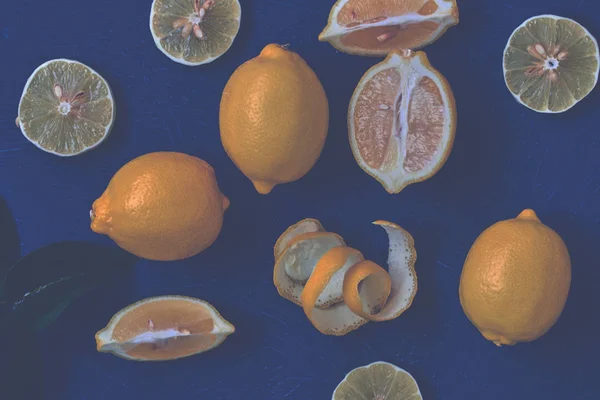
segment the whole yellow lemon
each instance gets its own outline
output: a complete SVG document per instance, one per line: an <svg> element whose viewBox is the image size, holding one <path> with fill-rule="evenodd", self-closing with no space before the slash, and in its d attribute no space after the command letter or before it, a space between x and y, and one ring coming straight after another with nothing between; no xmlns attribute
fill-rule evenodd
<svg viewBox="0 0 600 400"><path fill-rule="evenodd" d="M169 261L187 258L199 253L211 245L217 238L221 230L224 212L229 206L229 200L220 192L213 168L201 159L181 153L169 152L158 152L144 155L129 162L115 174L102 196L93 203L91 214L91 229L96 233L108 235L122 248L140 257L153 260Z"/></svg>
<svg viewBox="0 0 600 400"><path fill-rule="evenodd" d="M459 293L463 309L469 319L480 331L484 337L499 346L532 341L545 334L555 323L563 310L569 291L571 279L571 264L567 247L559 235L540 221L533 210L525 210L517 218L499 222L484 231L477 239L469 252L461 275Z"/></svg>
<svg viewBox="0 0 600 400"><path fill-rule="evenodd" d="M239 169L251 180L259 193L268 194L276 185L297 180L304 176L313 167L321 153L328 132L329 114L328 102L324 89L314 72L299 55L275 44L270 44L263 49L259 56L241 65L230 78L223 92L220 109L220 123L221 139L226 152Z"/></svg>

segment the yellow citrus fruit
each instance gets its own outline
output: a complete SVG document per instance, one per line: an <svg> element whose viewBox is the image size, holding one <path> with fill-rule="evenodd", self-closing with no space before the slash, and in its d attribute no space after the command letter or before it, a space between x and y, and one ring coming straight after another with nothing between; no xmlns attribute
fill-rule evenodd
<svg viewBox="0 0 600 400"><path fill-rule="evenodd" d="M100 145L110 134L115 118L115 105L111 90L107 82L96 72L80 62L64 59L59 59L46 62L37 68L26 83L19 106L19 115L16 122L27 139L42 150L63 157L74 156L90 150Z"/></svg>
<svg viewBox="0 0 600 400"><path fill-rule="evenodd" d="M542 15L529 19L517 28L511 36L505 49L503 66L506 85L517 101L528 108L541 113L562 113L573 107L591 92L597 84L600 68L600 51L596 40L587 29L574 20L552 15Z"/></svg>
<svg viewBox="0 0 600 400"><path fill-rule="evenodd" d="M360 399L371 400L422 400L422 396L417 383L410 373L390 363L379 361L362 367L356 368L348 373L336 388L332 396L332 400L356 400Z"/></svg>
<svg viewBox="0 0 600 400"><path fill-rule="evenodd" d="M240 24L242 10L238 0L154 0L150 17L150 26L152 35L157 47L173 61L190 66L196 66L212 62L221 56L229 49L238 33Z"/></svg>
<svg viewBox="0 0 600 400"><path fill-rule="evenodd" d="M181 296L161 296L142 300L127 307L115 314L107 326L96 334L97 351L111 353L122 358L139 361L163 361L176 359L201 353L213 349L219 345L231 334L235 331L234 326L224 319L215 308L206 302L198 299Z"/></svg>
<svg viewBox="0 0 600 400"><path fill-rule="evenodd" d="M91 213L91 227L94 232L108 235L122 248L140 257L154 260L169 261L187 258L199 253L211 245L219 235L222 225L224 211L229 207L229 201L220 191L212 167L201 159L181 153L167 152L157 152L138 157L124 166L117 172L100 198L94 202Z"/></svg>
<svg viewBox="0 0 600 400"><path fill-rule="evenodd" d="M307 174L319 157L327 135L329 115L328 102L325 92L319 80L313 71L299 55L275 44L270 44L263 49L259 56L241 65L232 75L223 92L220 110L220 126L222 143L228 155L242 172L251 180L259 193L268 194L275 185L295 181Z"/></svg>
<svg viewBox="0 0 600 400"><path fill-rule="evenodd" d="M568 295L571 278L571 266L567 247L559 235L540 221L533 210L525 210L517 218L499 222L484 231L475 242L468 255L462 272L459 291L461 304L467 316L486 338L498 345L511 345L521 342L533 341L546 333L558 319L564 307Z"/></svg>
<svg viewBox="0 0 600 400"><path fill-rule="evenodd" d="M393 52L382 62L368 70L359 83L350 102L348 117L349 136L350 144L357 162L362 169L381 183L389 193L398 193L410 184L423 181L435 175L442 167L448 158L453 145L457 125L457 113L455 101L452 91L445 77L431 66L425 53L407 50L400 52Z"/></svg>
<svg viewBox="0 0 600 400"><path fill-rule="evenodd" d="M459 23L458 7L455 0L338 0L336 4L332 7L327 26L319 36L319 40L328 42L338 50L353 54L383 56L394 50L413 49L421 48L436 41L450 27Z"/></svg>

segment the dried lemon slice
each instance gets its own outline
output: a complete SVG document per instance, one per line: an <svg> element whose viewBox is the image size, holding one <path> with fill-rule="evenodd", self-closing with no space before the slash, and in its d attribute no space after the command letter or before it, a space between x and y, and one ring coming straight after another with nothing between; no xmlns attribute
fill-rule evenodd
<svg viewBox="0 0 600 400"><path fill-rule="evenodd" d="M422 395L415 379L406 371L392 364L385 362L376 362L365 366L357 368L348 373L333 393L332 400L345 400L366 399L389 400L422 400Z"/></svg>
<svg viewBox="0 0 600 400"><path fill-rule="evenodd" d="M195 66L212 62L224 54L231 46L239 30L241 15L241 7L238 0L154 0L150 18L150 26L153 37L158 48L173 61L186 65Z"/></svg>
<svg viewBox="0 0 600 400"><path fill-rule="evenodd" d="M73 60L59 59L46 62L36 69L27 82L21 98L17 123L25 137L42 150L60 156L73 156L89 150L97 146L108 137L115 119L115 109L113 97L109 85L100 75L86 65Z"/></svg>
<svg viewBox="0 0 600 400"><path fill-rule="evenodd" d="M574 20L552 15L544 15L528 19L512 33L505 50L503 67L506 84L519 103L540 113L560 113L568 110L588 95L597 84L600 67L598 41L582 26Z"/></svg>

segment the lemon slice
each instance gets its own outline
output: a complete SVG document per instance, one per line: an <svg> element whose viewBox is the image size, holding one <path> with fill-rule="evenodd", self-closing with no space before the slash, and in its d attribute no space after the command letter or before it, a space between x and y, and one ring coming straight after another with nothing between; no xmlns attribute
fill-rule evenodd
<svg viewBox="0 0 600 400"><path fill-rule="evenodd" d="M408 372L394 365L384 362L376 362L365 366L357 368L348 373L333 393L332 400L349 400L366 399L389 400L422 400L422 396L416 381Z"/></svg>
<svg viewBox="0 0 600 400"><path fill-rule="evenodd" d="M60 156L73 156L89 150L97 146L108 137L115 119L115 109L113 97L109 85L98 73L80 62L70 60L59 59L46 62L36 69L27 82L20 101L17 123L25 137L42 150Z"/></svg>
<svg viewBox="0 0 600 400"><path fill-rule="evenodd" d="M416 49L424 47L434 42L450 28L459 23L459 11L455 0L338 0L336 4L332 7L327 26L319 36L319 41L327 41L338 50L352 54L385 56L393 50Z"/></svg>
<svg viewBox="0 0 600 400"><path fill-rule="evenodd" d="M238 0L154 0L150 18L150 28L156 45L162 52L175 62L190 66L196 66L212 62L224 54L231 46L239 30L241 15L241 7Z"/></svg>
<svg viewBox="0 0 600 400"><path fill-rule="evenodd" d="M552 15L543 15L527 20L512 33L505 50L503 67L506 84L518 102L531 109L541 113L560 113L568 110L588 95L597 84L600 65L598 42L583 26L573 20Z"/></svg>
<svg viewBox="0 0 600 400"><path fill-rule="evenodd" d="M235 332L235 327L221 316L219 312L211 305L203 300L182 296L161 296L142 300L127 307L115 314L107 326L96 334L97 351L110 353L126 359L138 361L167 361L190 356L208 351L217 347L230 335Z"/></svg>

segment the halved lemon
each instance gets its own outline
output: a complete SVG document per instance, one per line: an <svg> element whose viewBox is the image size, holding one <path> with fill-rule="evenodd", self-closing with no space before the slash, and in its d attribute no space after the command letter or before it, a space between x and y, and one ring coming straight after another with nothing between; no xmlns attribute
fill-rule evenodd
<svg viewBox="0 0 600 400"><path fill-rule="evenodd" d="M154 0L150 18L150 27L156 46L173 61L190 66L196 66L212 62L224 54L231 46L239 30L241 17L241 7L238 0Z"/></svg>
<svg viewBox="0 0 600 400"><path fill-rule="evenodd" d="M328 24L318 38L322 41L327 41L336 48L341 51L353 54L366 55L386 55L393 50L414 49L421 48L434 42L450 27L458 24L459 20L458 8L455 0L339 0L333 7L330 14Z"/></svg>
<svg viewBox="0 0 600 400"><path fill-rule="evenodd" d="M597 84L600 68L600 54L597 41L586 28L571 19L550 15L543 15L527 20L513 32L506 46L503 65L506 84L513 95L522 105L541 113L560 113L568 110L589 94Z"/></svg>
<svg viewBox="0 0 600 400"><path fill-rule="evenodd" d="M234 326L224 319L215 308L206 302L198 299L181 296L161 296L142 300L127 307L115 314L107 326L96 334L97 351L111 353L122 358L139 361L161 361L177 359L205 352L218 346L231 334L235 331Z"/></svg>
<svg viewBox="0 0 600 400"><path fill-rule="evenodd" d="M422 400L422 396L417 383L410 373L392 364L380 361L361 367L355 369L348 373L333 393L332 400L355 400L359 399L394 400Z"/></svg>
<svg viewBox="0 0 600 400"><path fill-rule="evenodd" d="M428 179L440 170L450 154L456 131L456 108L453 93L446 79L435 69L431 66L425 53L407 50L400 52L392 52L384 61L368 70L359 83L350 102L348 117L349 138L355 159L361 168L381 183L389 193L398 193L410 184Z"/></svg>
<svg viewBox="0 0 600 400"><path fill-rule="evenodd" d="M107 138L112 128L115 117L115 105L109 85L98 73L80 62L64 59L59 59L46 62L37 68L27 81L20 102L17 123L25 137L40 149L59 156L73 156L95 148Z"/></svg>

